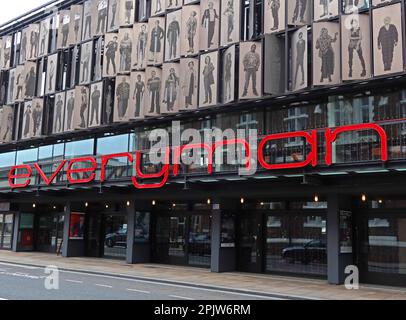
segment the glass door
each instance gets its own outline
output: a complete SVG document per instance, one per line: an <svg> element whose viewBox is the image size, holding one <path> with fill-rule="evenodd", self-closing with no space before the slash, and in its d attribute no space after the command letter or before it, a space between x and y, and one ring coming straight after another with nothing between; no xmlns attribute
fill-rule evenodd
<svg viewBox="0 0 406 320"><path fill-rule="evenodd" d="M14 214L0 214L0 249L4 249L9 250L12 248L12 238L13 230Z"/></svg>
<svg viewBox="0 0 406 320"><path fill-rule="evenodd" d="M189 265L209 267L211 266L211 218L209 215L205 215L194 215L190 216L189 230L188 255L188 261Z"/></svg>
<svg viewBox="0 0 406 320"><path fill-rule="evenodd" d="M266 224L266 248L265 252L266 258L266 272L302 274L320 276L325 276L327 273L327 240L326 215L319 212L285 212L277 214L273 213L267 215Z"/></svg>
<svg viewBox="0 0 406 320"><path fill-rule="evenodd" d="M248 272L255 272L257 273L262 272L263 267L262 258L262 214L254 212L244 212L239 216L238 239L238 246L237 251L238 261L238 270Z"/></svg>
<svg viewBox="0 0 406 320"><path fill-rule="evenodd" d="M162 214L157 216L156 225L156 232L154 248L154 258L157 262L162 263L186 265L187 263L186 245L187 233L187 220L185 215L168 215Z"/></svg>
<svg viewBox="0 0 406 320"><path fill-rule="evenodd" d="M358 265L360 269L361 282L400 286L406 286L406 214L399 212L393 212L393 214L386 212L375 212L360 214L358 221L357 258Z"/></svg>

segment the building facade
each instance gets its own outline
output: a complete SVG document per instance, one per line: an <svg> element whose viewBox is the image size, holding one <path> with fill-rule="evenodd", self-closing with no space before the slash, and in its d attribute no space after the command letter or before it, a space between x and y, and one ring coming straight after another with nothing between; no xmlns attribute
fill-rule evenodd
<svg viewBox="0 0 406 320"><path fill-rule="evenodd" d="M361 282L406 286L406 194L405 190L406 147L405 1L233 0L66 0L52 8L40 8L0 27L0 250L49 252L69 257L105 257L125 260L129 263L160 263L210 268L214 272L238 271L320 277L333 284L343 283L347 266L358 266ZM249 142L249 163L258 170L242 175L239 161L218 161L226 156L229 144L220 152L205 147L181 149L191 141L172 142L167 155L171 159L175 151L197 153L199 161L192 164L154 163L150 135L155 129L164 129L173 136L194 128L202 135L214 128L243 132L240 141L224 136L220 141Z"/></svg>

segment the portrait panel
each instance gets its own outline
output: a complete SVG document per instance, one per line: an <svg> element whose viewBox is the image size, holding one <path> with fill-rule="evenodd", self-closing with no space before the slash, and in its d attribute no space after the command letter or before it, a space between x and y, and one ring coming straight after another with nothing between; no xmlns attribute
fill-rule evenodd
<svg viewBox="0 0 406 320"><path fill-rule="evenodd" d="M95 21L94 30L94 36L101 35L105 33L106 33L108 21L107 19L108 15L108 0L93 0L94 2L94 6L93 10L94 14L93 13L94 17L93 21Z"/></svg>
<svg viewBox="0 0 406 320"><path fill-rule="evenodd" d="M21 34L20 50L19 59L19 64L24 64L27 59L27 55L29 36L29 27L28 27L24 29L23 30Z"/></svg>
<svg viewBox="0 0 406 320"><path fill-rule="evenodd" d="M46 83L47 79L46 68L46 62L45 58L41 58L38 62L38 66L37 85L37 89L36 96L41 97L44 95L45 91Z"/></svg>
<svg viewBox="0 0 406 320"><path fill-rule="evenodd" d="M342 74L343 80L357 80L369 78L371 74L370 37L370 26L369 15L360 14L358 15L343 15L341 21L342 51L341 55L342 57Z"/></svg>
<svg viewBox="0 0 406 320"><path fill-rule="evenodd" d="M119 16L118 4L119 0L109 0L108 7L108 21L107 28L108 32L111 32L117 30L119 27L118 14Z"/></svg>
<svg viewBox="0 0 406 320"><path fill-rule="evenodd" d="M72 45L80 43L82 39L82 32L83 6L81 5L72 5L70 11L70 18L68 42L69 45Z"/></svg>
<svg viewBox="0 0 406 320"><path fill-rule="evenodd" d="M119 32L119 40L118 38L119 46L119 51L118 49L119 55L119 73L123 74L130 73L131 69L131 64L133 45L133 30L130 28L122 28Z"/></svg>
<svg viewBox="0 0 406 320"><path fill-rule="evenodd" d="M180 60L180 67L181 95L179 103L180 109L182 111L197 109L198 105L198 92L199 70L199 59L195 58L184 58Z"/></svg>
<svg viewBox="0 0 406 320"><path fill-rule="evenodd" d="M152 66L153 65L158 65L163 63L164 54L165 38L165 18L150 18L148 22L149 37L149 41L148 48L149 46L148 55L148 59L147 64Z"/></svg>
<svg viewBox="0 0 406 320"><path fill-rule="evenodd" d="M79 70L80 72L80 45L75 45L71 50L71 61L70 78L70 88L74 88L78 81L80 74L81 73L76 71Z"/></svg>
<svg viewBox="0 0 406 320"><path fill-rule="evenodd" d="M220 0L202 0L200 6L200 14L201 14L199 23L200 25L200 50L209 50L218 48L219 44L219 37L220 15Z"/></svg>
<svg viewBox="0 0 406 320"><path fill-rule="evenodd" d="M168 13L166 19L166 36L165 57L165 61L170 61L180 59L180 49L181 25L182 11L179 10Z"/></svg>
<svg viewBox="0 0 406 320"><path fill-rule="evenodd" d="M109 33L105 35L104 61L103 59L103 76L106 77L113 77L117 74L118 68L117 70L118 64L117 66L118 48L119 44L118 43L118 35L115 33Z"/></svg>
<svg viewBox="0 0 406 320"><path fill-rule="evenodd" d="M63 132L64 128L64 119L66 92L61 92L56 94L55 95L54 106L53 123L53 127L52 131L55 135L56 134Z"/></svg>
<svg viewBox="0 0 406 320"><path fill-rule="evenodd" d="M148 23L135 23L133 29L133 42L134 46L132 52L132 68L136 70L142 70L146 68L147 62L148 38Z"/></svg>
<svg viewBox="0 0 406 320"><path fill-rule="evenodd" d="M30 138L33 130L32 129L32 117L33 101L29 101L24 103L23 112L21 139L26 139Z"/></svg>
<svg viewBox="0 0 406 320"><path fill-rule="evenodd" d="M223 52L222 57L222 65L223 69L222 76L222 103L226 104L231 102L235 100L235 94L236 90L235 85L236 61L236 47L237 46L233 45Z"/></svg>
<svg viewBox="0 0 406 320"><path fill-rule="evenodd" d="M89 41L89 42L84 43L81 45L80 64L80 77L79 84L86 84L90 83L91 79L92 60L93 54L93 41Z"/></svg>
<svg viewBox="0 0 406 320"><path fill-rule="evenodd" d="M40 26L39 45L39 51L38 56L41 57L47 54L48 54L49 48L49 43L51 28L51 18L48 18L40 22Z"/></svg>
<svg viewBox="0 0 406 320"><path fill-rule="evenodd" d="M73 129L85 129L88 127L89 107L89 88L86 86L77 86L75 89L75 101L73 113Z"/></svg>
<svg viewBox="0 0 406 320"><path fill-rule="evenodd" d="M104 38L100 37L94 42L95 47L93 51L94 51L94 66L92 80L94 81L98 81L102 79L102 57L103 43L103 39Z"/></svg>
<svg viewBox="0 0 406 320"><path fill-rule="evenodd" d="M263 76L264 80L264 92L270 94L276 95L285 93L286 89L286 73L285 75L286 61L285 55L286 47L286 41L284 37L280 37L275 34L269 34L265 35L264 42L264 57L266 57L263 62L264 66L264 72Z"/></svg>
<svg viewBox="0 0 406 320"><path fill-rule="evenodd" d="M119 12L118 16L119 20L119 25L123 27L124 26L131 26L134 24L135 18L135 0L118 0L119 6Z"/></svg>
<svg viewBox="0 0 406 320"><path fill-rule="evenodd" d="M240 0L221 0L221 45L224 46L240 41Z"/></svg>
<svg viewBox="0 0 406 320"><path fill-rule="evenodd" d="M30 102L25 103L25 108L23 116L23 128L22 139L30 138L39 137L42 135L43 111L43 99L37 99L34 99Z"/></svg>
<svg viewBox="0 0 406 320"><path fill-rule="evenodd" d="M240 42L240 50L239 79L240 77L239 86L239 99L254 99L260 97L262 94L262 46L261 42Z"/></svg>
<svg viewBox="0 0 406 320"><path fill-rule="evenodd" d="M71 14L70 10L61 10L59 14L59 21L58 34L57 49L66 48L70 45L69 40L70 26L71 18Z"/></svg>
<svg viewBox="0 0 406 320"><path fill-rule="evenodd" d="M308 85L308 39L307 26L306 26L299 29L292 34L291 41L291 80L291 90L294 91L300 90L306 88Z"/></svg>
<svg viewBox="0 0 406 320"><path fill-rule="evenodd" d="M339 12L339 5L338 0L317 0L313 2L314 21L318 21L319 20L332 18L337 16Z"/></svg>
<svg viewBox="0 0 406 320"><path fill-rule="evenodd" d="M113 78L105 80L105 85L106 89L105 98L103 99L105 104L105 107L103 111L103 123L105 124L109 124L113 122L113 114L115 99L115 78Z"/></svg>
<svg viewBox="0 0 406 320"><path fill-rule="evenodd" d="M286 0L270 0L265 2L264 9L264 33L267 34L271 33L278 32L285 30L286 22Z"/></svg>
<svg viewBox="0 0 406 320"><path fill-rule="evenodd" d="M181 56L187 56L194 55L199 53L200 37L200 25L199 21L200 17L200 5L190 5L188 6L183 6L182 11L181 34L180 38L181 46Z"/></svg>
<svg viewBox="0 0 406 320"><path fill-rule="evenodd" d="M1 63L2 68L0 69L5 70L6 70L10 68L11 63L11 59L12 41L12 36L6 36L2 38L2 65Z"/></svg>
<svg viewBox="0 0 406 320"><path fill-rule="evenodd" d="M102 112L103 98L103 82L101 81L102 82L95 83L91 85L90 90L90 100L89 123L89 127L96 127L101 125Z"/></svg>
<svg viewBox="0 0 406 320"><path fill-rule="evenodd" d="M356 12L357 12L360 10L368 9L370 5L369 2L371 0L344 0L343 6L343 10L345 14ZM381 0L380 0L380 2L384 2Z"/></svg>
<svg viewBox="0 0 406 320"><path fill-rule="evenodd" d="M58 53L48 56L47 64L46 81L45 92L46 94L50 94L55 92L56 85L57 71L58 57Z"/></svg>
<svg viewBox="0 0 406 320"><path fill-rule="evenodd" d="M129 121L134 112L131 112L132 106L132 95L133 91L131 87L131 80L130 76L127 75L123 76L117 76L116 79L115 97L114 118L114 122L122 122Z"/></svg>
<svg viewBox="0 0 406 320"><path fill-rule="evenodd" d="M7 96L7 104L13 104L16 92L15 84L16 78L16 68L12 69L10 69L9 74L8 80L9 82Z"/></svg>
<svg viewBox="0 0 406 320"><path fill-rule="evenodd" d="M151 0L151 17L164 14L166 9L166 0Z"/></svg>
<svg viewBox="0 0 406 320"><path fill-rule="evenodd" d="M92 2L95 1L99 1L97 0L88 0L83 3L83 15L82 36L82 41L90 40L93 36L93 30L95 29L94 25L95 23L93 17L94 15L92 11L93 7L94 6Z"/></svg>
<svg viewBox="0 0 406 320"><path fill-rule="evenodd" d="M374 61L374 75L376 76L404 71L403 70L403 54L402 50L403 46L403 40L401 14L401 3L391 5L379 8L373 10L373 39Z"/></svg>
<svg viewBox="0 0 406 320"><path fill-rule="evenodd" d="M0 143L8 143L12 141L13 132L14 112L14 108L10 106L3 106L1 107L0 108Z"/></svg>
<svg viewBox="0 0 406 320"><path fill-rule="evenodd" d="M308 0L293 0L289 1L289 0L287 2L287 20L288 18L287 24L296 26L300 26L305 25L310 23L311 15L311 4L312 2Z"/></svg>
<svg viewBox="0 0 406 320"><path fill-rule="evenodd" d="M15 89L14 102L20 102L24 101L25 97L25 67L22 65L16 67L15 82Z"/></svg>
<svg viewBox="0 0 406 320"><path fill-rule="evenodd" d="M134 107L134 114L129 116L133 119L140 119L144 117L144 113L143 106L145 105L146 93L146 83L145 72L141 71L142 72L132 72L131 77L133 91L132 96Z"/></svg>
<svg viewBox="0 0 406 320"><path fill-rule="evenodd" d="M64 115L65 113L64 126L64 131L70 131L74 130L73 115L74 115L75 105L75 95L76 91L77 90L74 89L67 91L65 99L65 110Z"/></svg>
<svg viewBox="0 0 406 320"><path fill-rule="evenodd" d="M320 22L316 23L313 23L313 85L329 85L338 84L340 81L340 56L341 52L340 47L339 31L340 27L338 23L332 22Z"/></svg>
<svg viewBox="0 0 406 320"><path fill-rule="evenodd" d="M183 4L183 0L166 0L166 10L172 10L176 9L181 8Z"/></svg>
<svg viewBox="0 0 406 320"><path fill-rule="evenodd" d="M36 87L36 83L37 77L36 64L35 62L27 61L24 66L25 70L24 75L25 78L23 79L24 83L24 93L25 99L32 99L35 95Z"/></svg>
<svg viewBox="0 0 406 320"><path fill-rule="evenodd" d="M161 87L162 71L160 68L152 67L148 67L146 70L146 96L144 108L144 116L157 116L161 114Z"/></svg>
<svg viewBox="0 0 406 320"><path fill-rule="evenodd" d="M179 112L180 98L180 67L179 63L164 63L162 71L162 82L161 93L163 104L162 103L161 114L170 114Z"/></svg>
<svg viewBox="0 0 406 320"><path fill-rule="evenodd" d="M200 57L200 70L199 93L199 107L207 107L212 106L216 104L218 100L218 52L212 52L210 53L202 54Z"/></svg>
<svg viewBox="0 0 406 320"><path fill-rule="evenodd" d="M31 61L36 59L38 55L39 37L39 24L31 24L28 29L27 39L28 39L27 47L26 60L27 60Z"/></svg>

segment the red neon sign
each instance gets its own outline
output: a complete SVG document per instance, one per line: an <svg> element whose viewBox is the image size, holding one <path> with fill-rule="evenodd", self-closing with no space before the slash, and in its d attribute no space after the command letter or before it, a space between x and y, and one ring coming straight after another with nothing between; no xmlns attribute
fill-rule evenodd
<svg viewBox="0 0 406 320"><path fill-rule="evenodd" d="M312 130L309 132L302 131L269 135L264 137L258 145L258 160L261 166L267 170L278 170L285 169L302 168L310 165L314 167L318 165L317 152L317 130ZM136 173L132 178L132 182L135 188L140 189L153 189L162 188L167 182L169 178L171 169L170 163L171 151L170 147L165 149L165 161L160 172L154 173L143 173L141 167L141 159L142 155L140 151L136 151L135 159L132 153L124 153L105 155L101 157L100 173L100 183L106 182L106 169L108 164L111 159L122 158L127 158L128 163L134 164ZM47 186L51 185L57 176L62 172L67 163L67 179L70 185L89 183L95 181L98 168L97 158L93 157L84 157L70 160L62 160L52 175L48 178L41 168L39 164L34 164L33 166L43 181ZM271 141L282 140L291 138L304 138L310 149L303 161L290 163L272 164L265 161L264 153L264 149L267 143ZM195 144L176 147L173 149L174 155L174 163L172 167L172 173L175 177L179 175L179 164L182 152L190 150L206 150L208 159L208 174L212 174L213 170L213 157L217 149L223 146L230 145L242 145L245 149L246 162L245 167L249 170L251 166L251 149L249 143L244 139L235 139L231 140L226 140L209 145L205 144ZM379 135L380 143L381 161L388 161L388 155L387 136L384 129L378 125L369 123L370 124L364 124L344 126L333 129L329 128L325 130L326 149L325 160L326 165L332 165L332 158L333 144L341 133L369 130L373 130ZM33 169L31 165L24 164L11 167L8 178L10 189L24 188L30 185L33 174ZM146 180L155 180L159 179L161 181L151 183L148 181L142 183L137 179Z"/></svg>

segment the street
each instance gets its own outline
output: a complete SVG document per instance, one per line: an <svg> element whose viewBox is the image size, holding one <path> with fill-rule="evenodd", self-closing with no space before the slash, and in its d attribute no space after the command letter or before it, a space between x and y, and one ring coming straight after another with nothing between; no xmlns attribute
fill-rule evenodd
<svg viewBox="0 0 406 320"><path fill-rule="evenodd" d="M242 293L219 289L200 288L187 285L163 283L146 280L131 279L110 274L95 274L78 271L59 271L59 289L50 290L46 288L47 277L55 277L56 273L46 274L44 268L27 266L11 263L0 263L0 300L278 300L282 298L258 294ZM57 280L53 284L58 284Z"/></svg>

